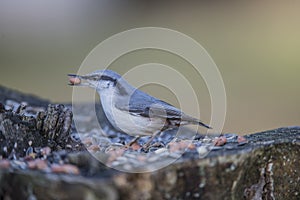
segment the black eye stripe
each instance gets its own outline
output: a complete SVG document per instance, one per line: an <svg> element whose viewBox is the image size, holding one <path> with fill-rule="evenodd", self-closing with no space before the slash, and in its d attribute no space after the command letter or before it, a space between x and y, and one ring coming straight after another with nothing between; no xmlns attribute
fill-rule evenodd
<svg viewBox="0 0 300 200"><path fill-rule="evenodd" d="M100 76L98 75L88 75L87 76L83 76L81 77L88 80L92 80L96 81L100 79Z"/></svg>
<svg viewBox="0 0 300 200"><path fill-rule="evenodd" d="M109 76L103 75L99 76L101 75L94 74L96 75L91 75L84 77L84 76L82 77L95 81L101 80L114 82L113 83L115 86L117 83L117 79L113 78Z"/></svg>
<svg viewBox="0 0 300 200"><path fill-rule="evenodd" d="M105 80L113 82L113 84L115 87L117 83L117 79L115 79L111 77L103 75L101 76L101 80Z"/></svg>
<svg viewBox="0 0 300 200"><path fill-rule="evenodd" d="M111 81L115 83L116 81L117 80L108 76L102 75L100 79L102 80L106 80Z"/></svg>

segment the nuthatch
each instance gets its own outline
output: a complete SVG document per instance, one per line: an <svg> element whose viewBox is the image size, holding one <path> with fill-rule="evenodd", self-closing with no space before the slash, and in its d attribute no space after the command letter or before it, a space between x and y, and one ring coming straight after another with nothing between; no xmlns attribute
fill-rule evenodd
<svg viewBox="0 0 300 200"><path fill-rule="evenodd" d="M95 89L99 94L104 112L113 127L135 137L135 139L128 144L130 145L135 142L139 137L148 135L152 136L144 146L144 148L148 148L151 142L157 134L165 130L175 128L184 125L193 124L202 126L208 128L212 128L199 120L186 114L179 109L165 102L147 94L131 85L117 73L111 70L98 70L92 73L83 76L79 75L69 74L70 85L79 86L88 86Z"/></svg>

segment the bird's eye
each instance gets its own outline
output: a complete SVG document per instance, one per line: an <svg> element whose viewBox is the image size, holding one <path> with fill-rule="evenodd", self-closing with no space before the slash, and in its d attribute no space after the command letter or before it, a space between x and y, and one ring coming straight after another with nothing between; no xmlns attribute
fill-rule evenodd
<svg viewBox="0 0 300 200"><path fill-rule="evenodd" d="M94 76L92 79L95 81L99 80L98 79L98 77Z"/></svg>

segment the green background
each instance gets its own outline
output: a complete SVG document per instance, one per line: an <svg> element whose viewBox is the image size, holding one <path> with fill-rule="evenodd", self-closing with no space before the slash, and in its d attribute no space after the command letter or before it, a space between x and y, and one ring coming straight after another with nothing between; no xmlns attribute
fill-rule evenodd
<svg viewBox="0 0 300 200"><path fill-rule="evenodd" d="M299 125L300 117L300 11L300 1L226 1L217 3L207 2L195 3L184 1L180 2L170 1L108 1L54 0L50 1L38 0L18 1L0 0L0 84L12 88L28 93L31 93L56 102L70 102L72 98L72 89L68 87L66 73L76 73L83 60L92 49L102 41L114 34L133 28L150 26L170 28L181 32L193 38L205 48L217 65L222 75L225 85L227 96L227 116L224 131L229 132L247 133L261 130L270 129L282 126ZM133 52L120 58L114 62L111 68L122 73L137 65L149 62L163 63L178 69L191 69L185 61L173 55L156 51L147 50L138 52ZM199 92L200 100L201 118L207 122L210 118L210 102L204 82L195 89ZM176 97L164 88L149 85L141 88L158 97L177 105ZM193 70L184 72L192 77ZM107 66L98 66L102 68Z"/></svg>

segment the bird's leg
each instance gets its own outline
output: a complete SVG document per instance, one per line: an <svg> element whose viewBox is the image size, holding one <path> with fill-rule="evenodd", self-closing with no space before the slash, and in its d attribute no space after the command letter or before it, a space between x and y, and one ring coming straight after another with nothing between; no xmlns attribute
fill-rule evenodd
<svg viewBox="0 0 300 200"><path fill-rule="evenodd" d="M124 145L127 147L129 147L137 141L141 136L135 136L135 138L131 140L128 144Z"/></svg>
<svg viewBox="0 0 300 200"><path fill-rule="evenodd" d="M156 131L147 142L143 145L143 149L147 151L150 146L150 145L153 140L161 131Z"/></svg>

